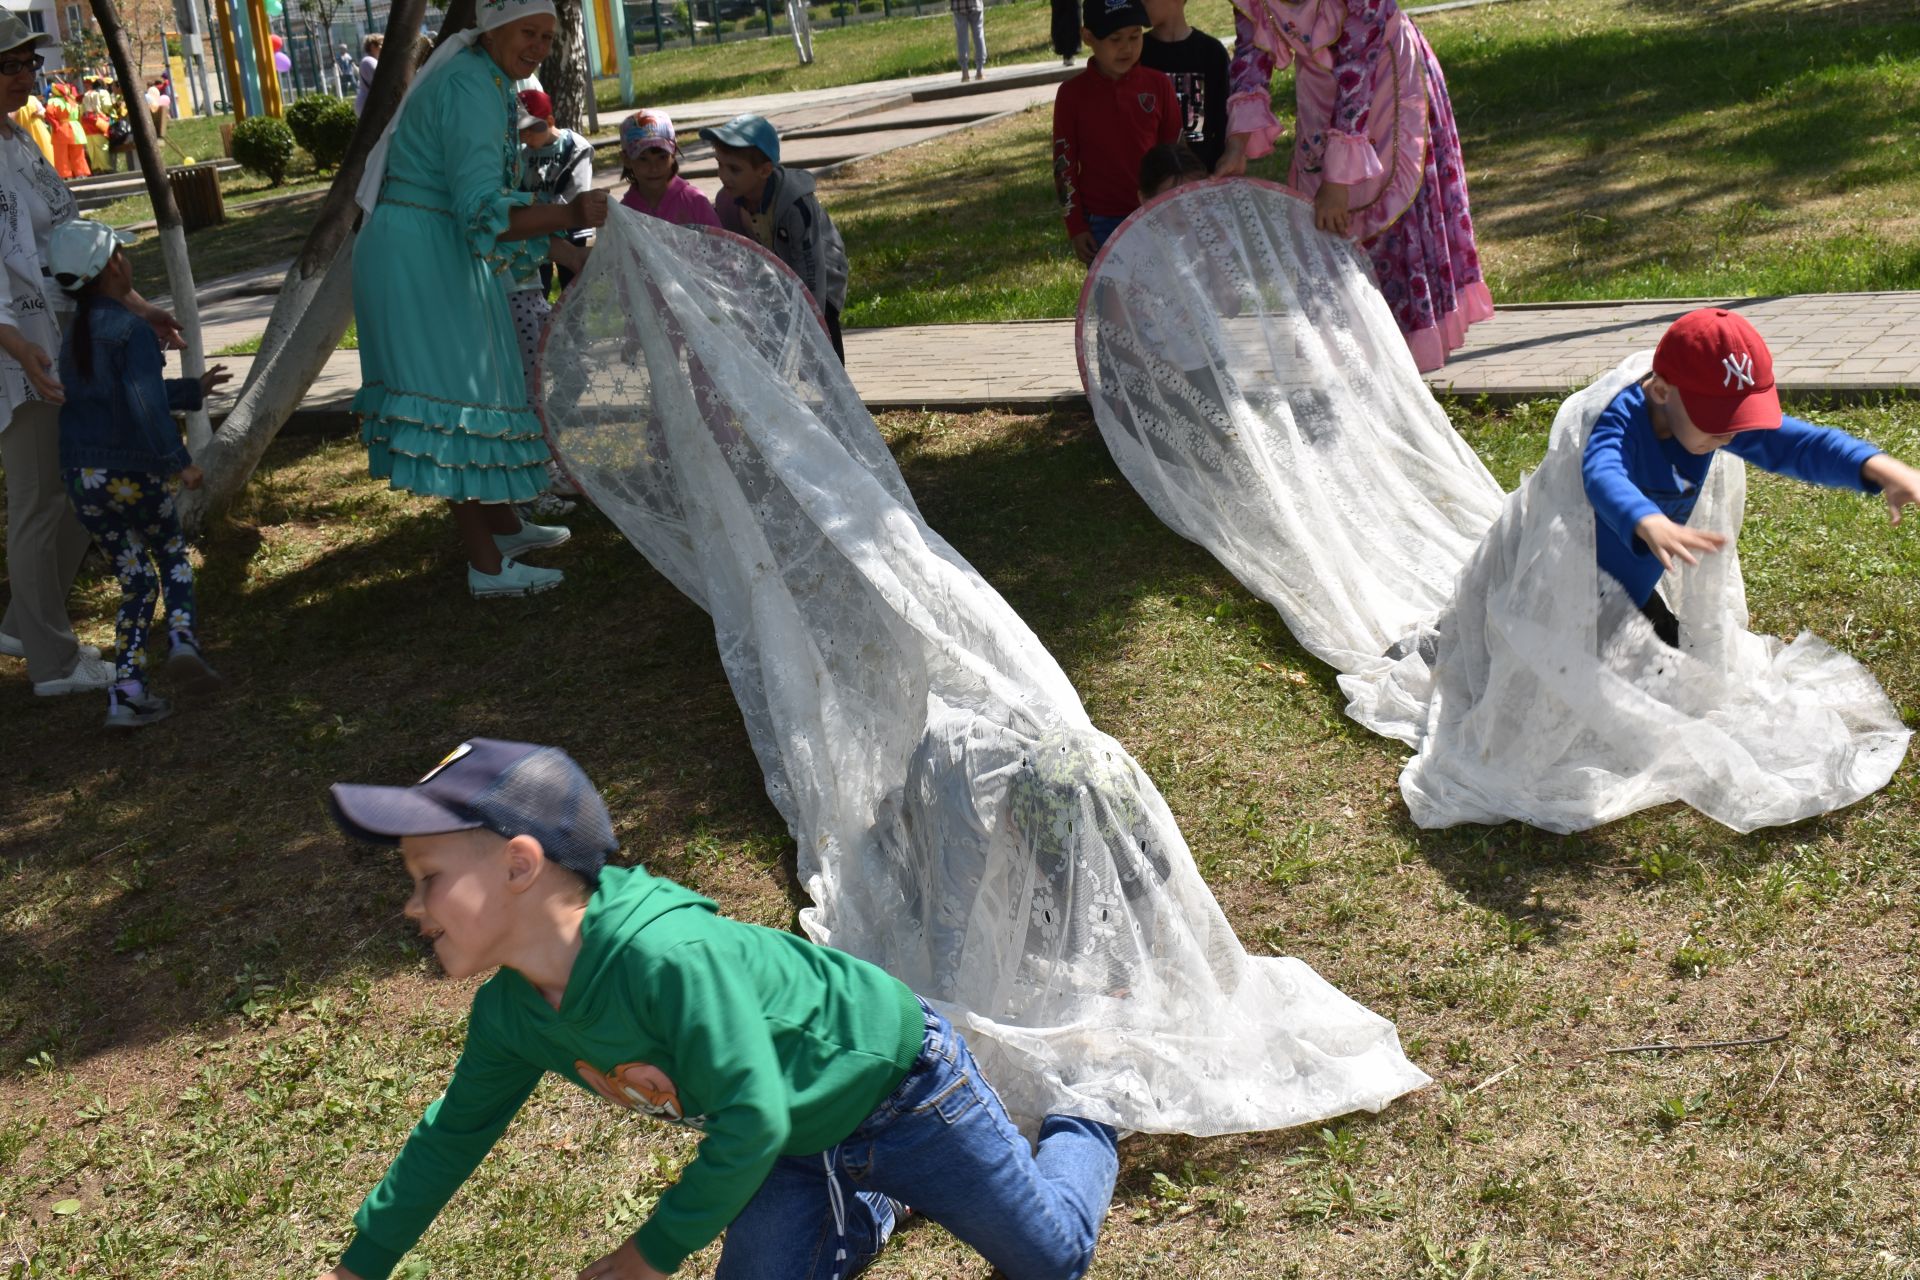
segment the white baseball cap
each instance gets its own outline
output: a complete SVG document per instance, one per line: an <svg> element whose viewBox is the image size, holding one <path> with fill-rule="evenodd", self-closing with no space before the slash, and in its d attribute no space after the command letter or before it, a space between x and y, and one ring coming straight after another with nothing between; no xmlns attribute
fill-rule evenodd
<svg viewBox="0 0 1920 1280"><path fill-rule="evenodd" d="M99 275L105 268L117 247L131 242L131 238L121 231L96 221L77 219L55 227L51 233L47 266L50 274L65 290L74 291Z"/></svg>

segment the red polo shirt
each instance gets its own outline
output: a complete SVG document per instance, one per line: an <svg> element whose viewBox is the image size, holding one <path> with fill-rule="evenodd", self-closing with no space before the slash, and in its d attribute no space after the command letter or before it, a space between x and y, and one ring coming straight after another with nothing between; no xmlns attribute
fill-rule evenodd
<svg viewBox="0 0 1920 1280"><path fill-rule="evenodd" d="M1122 218L1137 207L1139 166L1147 151L1156 145L1179 141L1184 120L1169 76L1138 63L1117 80L1108 78L1092 65L1059 86L1054 109L1054 170L1056 189L1070 238L1088 230L1087 214Z"/></svg>

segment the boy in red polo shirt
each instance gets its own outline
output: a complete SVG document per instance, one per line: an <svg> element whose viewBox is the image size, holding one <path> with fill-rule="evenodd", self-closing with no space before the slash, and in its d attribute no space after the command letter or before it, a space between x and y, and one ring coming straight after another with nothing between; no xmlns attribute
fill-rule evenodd
<svg viewBox="0 0 1920 1280"><path fill-rule="evenodd" d="M1087 265L1121 221L1138 206L1137 180L1142 159L1152 147L1180 139L1183 120L1170 77L1140 64L1147 16L1139 0L1085 0L1082 37L1092 50L1087 69L1059 87L1054 110L1054 176L1069 239L1078 260Z"/></svg>

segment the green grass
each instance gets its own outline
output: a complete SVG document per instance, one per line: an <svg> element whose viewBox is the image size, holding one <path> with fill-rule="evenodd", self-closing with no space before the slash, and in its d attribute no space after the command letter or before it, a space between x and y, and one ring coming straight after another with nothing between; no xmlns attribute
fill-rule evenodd
<svg viewBox="0 0 1920 1280"><path fill-rule="evenodd" d="M791 38L782 37L671 49L633 58L634 105L664 105L834 86L956 70L952 26L946 11L923 18L900 18L837 26L822 7L814 12L814 63L798 66ZM986 10L988 51L995 65L1044 60L1055 57L1049 45L1050 6L1037 0L1018 0ZM617 84L607 79L596 86L602 107L615 104Z"/></svg>
<svg viewBox="0 0 1920 1280"><path fill-rule="evenodd" d="M1755 294L1920 288L1920 97L1920 24L1895 0L1804 6L1757 0L1682 5L1661 0L1559 0L1436 13L1420 20L1444 66L1462 137L1482 264L1497 302ZM1005 123L856 166L823 182L821 199L845 227L853 266L846 322L865 326L1071 316L1081 281L1058 221L1049 171L1050 116L1042 108ZM1291 79L1276 80L1276 112L1292 119ZM1256 163L1258 175L1285 180L1283 156ZM1195 21L1218 32L1231 25L1202 10Z"/></svg>
<svg viewBox="0 0 1920 1280"><path fill-rule="evenodd" d="M1424 832L1411 827L1395 786L1403 751L1352 726L1333 678L1204 552L1167 531L1120 478L1083 413L1040 417L896 415L882 424L926 515L1032 625L1081 692L1094 721L1125 744L1158 782L1235 930L1253 952L1293 954L1389 1018L1437 1086L1370 1117L1279 1135L1130 1141L1094 1277L1900 1277L1920 1266L1911 1188L1920 867L1915 766L1847 812L1741 837L1672 806L1568 838L1511 826ZM199 593L211 657L232 681L223 698L109 742L94 698L33 700L15 664L0 679L8 742L0 808L0 1275L204 1279L318 1273L349 1233L349 1215L454 1062L468 989L437 980L398 912L406 881L389 853L349 845L330 829L321 800L331 780L408 778L476 732L564 743L605 790L626 853L761 924L792 921L791 845L763 789L704 615L652 572L601 519L576 517L562 592L482 609L467 598L444 509L370 483L350 442L283 439L235 513L207 542ZM407 1276L568 1276L633 1228L690 1149L684 1138L549 1082L422 1244ZM1920 540L1868 500L1756 476L1742 546L1756 631L1814 630L1863 660L1912 722L1920 718ZM1452 406L1462 432L1508 484L1542 455L1552 404L1490 414ZM869 1272L878 1280L986 1274L940 1230L920 1223ZM1910 456L1920 453L1920 403L1902 401L1818 415ZM1781 1033L1786 1041L1745 1052L1602 1057L1606 1046ZM108 643L116 592L94 567L73 599L83 636Z"/></svg>
<svg viewBox="0 0 1920 1280"><path fill-rule="evenodd" d="M208 354L214 356L240 356L257 354L261 345L261 338L257 336L246 340L228 345ZM358 350L357 322L350 323L337 346L338 350Z"/></svg>

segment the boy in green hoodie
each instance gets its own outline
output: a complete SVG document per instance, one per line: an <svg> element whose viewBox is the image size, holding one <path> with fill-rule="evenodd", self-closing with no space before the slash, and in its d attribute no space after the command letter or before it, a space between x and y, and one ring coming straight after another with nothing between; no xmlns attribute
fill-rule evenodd
<svg viewBox="0 0 1920 1280"><path fill-rule="evenodd" d="M578 1273L583 1280L653 1280L726 1232L717 1277L848 1278L880 1250L907 1203L972 1246L1013 1280L1078 1277L1087 1269L1118 1171L1113 1129L1078 1117L1048 1116L1031 1152L951 1025L903 985L871 964L791 935L721 918L714 903L640 869L604 865L617 846L604 803L575 762L558 749L474 738L409 788L336 784L329 795L334 818L350 836L397 845L415 886L406 906L451 978L499 970L475 995L464 1049L448 1085L354 1217L357 1233L330 1280L383 1280L490 1149L547 1070L615 1104L703 1132L695 1157L632 1238Z"/></svg>

